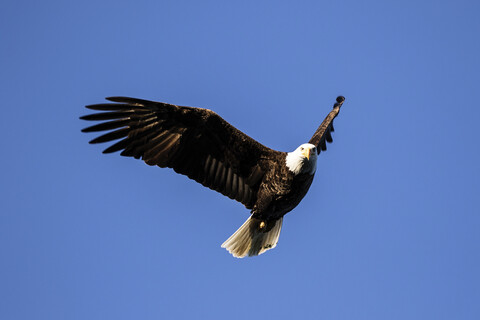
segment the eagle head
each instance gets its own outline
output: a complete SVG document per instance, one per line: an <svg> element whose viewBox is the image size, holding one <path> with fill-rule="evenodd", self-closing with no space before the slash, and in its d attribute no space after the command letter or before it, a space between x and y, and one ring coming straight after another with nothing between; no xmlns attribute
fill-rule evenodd
<svg viewBox="0 0 480 320"><path fill-rule="evenodd" d="M287 153L286 160L286 165L288 169L296 175L302 173L308 173L313 175L316 171L317 151L315 145L308 143L306 143L299 146L295 151Z"/></svg>

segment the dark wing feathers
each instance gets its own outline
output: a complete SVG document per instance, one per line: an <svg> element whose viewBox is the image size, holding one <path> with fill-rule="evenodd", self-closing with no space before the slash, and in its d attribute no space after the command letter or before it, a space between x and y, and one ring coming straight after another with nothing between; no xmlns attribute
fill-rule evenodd
<svg viewBox="0 0 480 320"><path fill-rule="evenodd" d="M123 127L128 125L129 120L127 119L122 119L120 120L116 120L102 123L83 129L82 132L93 132L111 130Z"/></svg>
<svg viewBox="0 0 480 320"><path fill-rule="evenodd" d="M242 203L248 208L253 207L259 183L263 176L262 159L270 158L276 152L264 146L232 126L214 112L206 109L184 107L163 103L124 97L112 97L107 99L117 103L109 103L89 105L88 109L106 111L80 117L85 120L106 121L81 130L85 132L111 131L94 139L89 143L101 143L122 139L105 149L104 153L121 151L121 155L144 160L147 164L173 168L177 173L183 174L206 186Z"/></svg>
<svg viewBox="0 0 480 320"><path fill-rule="evenodd" d="M333 139L331 134L334 130L333 121L338 114L343 103L345 99L343 96L339 96L336 100L337 101L334 105L333 109L327 116L318 128L312 137L309 142L317 147L317 152L319 155L321 151L325 151L327 149L326 142L332 143Z"/></svg>

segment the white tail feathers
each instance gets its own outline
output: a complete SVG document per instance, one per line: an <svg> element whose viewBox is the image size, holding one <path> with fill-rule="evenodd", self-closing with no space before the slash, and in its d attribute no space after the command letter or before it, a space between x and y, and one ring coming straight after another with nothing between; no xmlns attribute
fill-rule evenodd
<svg viewBox="0 0 480 320"><path fill-rule="evenodd" d="M240 228L222 244L221 248L226 248L234 257L241 258L245 257L246 255L251 256L259 255L270 249L273 249L276 245L278 241L282 225L283 217L275 221L267 222L259 219L253 218L250 216Z"/></svg>

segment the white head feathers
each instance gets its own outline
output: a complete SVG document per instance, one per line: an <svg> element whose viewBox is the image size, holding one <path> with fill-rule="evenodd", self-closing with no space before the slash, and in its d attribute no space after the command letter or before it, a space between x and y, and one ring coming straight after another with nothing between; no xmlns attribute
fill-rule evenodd
<svg viewBox="0 0 480 320"><path fill-rule="evenodd" d="M308 143L300 145L294 152L289 152L286 157L286 165L288 169L296 175L302 173L309 173L313 175L316 171L317 151L315 145Z"/></svg>

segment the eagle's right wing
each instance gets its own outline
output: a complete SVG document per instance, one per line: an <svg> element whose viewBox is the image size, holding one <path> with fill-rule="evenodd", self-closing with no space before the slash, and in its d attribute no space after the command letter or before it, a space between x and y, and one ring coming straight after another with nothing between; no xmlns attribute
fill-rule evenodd
<svg viewBox="0 0 480 320"><path fill-rule="evenodd" d="M82 132L91 132L113 130L89 142L100 143L122 139L106 149L104 154L122 150L121 155L144 160L147 164L173 168L178 173L185 175L207 187L217 191L244 204L247 208L251 208L256 200L258 186L264 174L260 164L261 160L269 157L277 152L259 143L231 125L211 110L198 108L185 107L164 103L125 97L112 97L107 99L117 103L109 103L90 105L86 108L101 111L107 111L84 116L80 119L103 121L102 123L83 129Z"/></svg>

